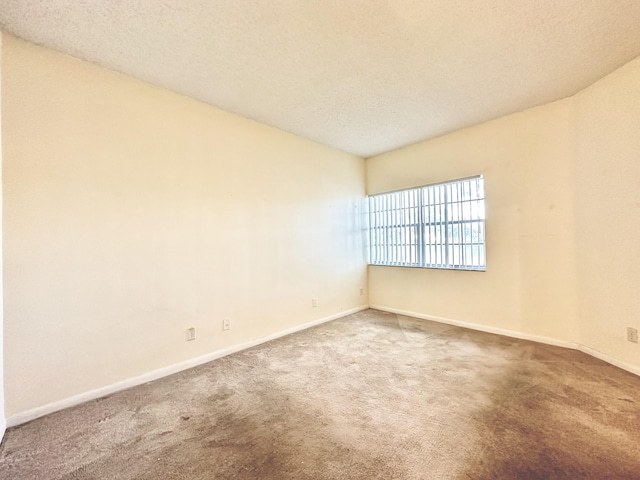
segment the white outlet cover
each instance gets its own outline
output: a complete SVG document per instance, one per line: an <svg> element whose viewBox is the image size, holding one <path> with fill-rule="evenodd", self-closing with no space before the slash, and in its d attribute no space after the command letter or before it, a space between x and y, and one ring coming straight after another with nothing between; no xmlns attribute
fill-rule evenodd
<svg viewBox="0 0 640 480"><path fill-rule="evenodd" d="M187 329L187 341L195 340L196 336L196 331L195 327L191 327Z"/></svg>

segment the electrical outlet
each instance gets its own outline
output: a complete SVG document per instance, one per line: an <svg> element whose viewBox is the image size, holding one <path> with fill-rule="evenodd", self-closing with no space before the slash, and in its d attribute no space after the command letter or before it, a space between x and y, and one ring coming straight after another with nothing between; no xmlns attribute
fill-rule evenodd
<svg viewBox="0 0 640 480"><path fill-rule="evenodd" d="M312 307L318 307L318 299L316 298L312 298Z"/></svg>
<svg viewBox="0 0 640 480"><path fill-rule="evenodd" d="M223 322L223 330L230 330L230 320L228 319L224 319Z"/></svg>
<svg viewBox="0 0 640 480"><path fill-rule="evenodd" d="M196 329L195 327L191 327L186 330L187 341L191 341L196 339Z"/></svg>
<svg viewBox="0 0 640 480"><path fill-rule="evenodd" d="M630 342L634 343L638 343L638 332L637 328L627 327L627 340Z"/></svg>
<svg viewBox="0 0 640 480"><path fill-rule="evenodd" d="M360 287L360 296L363 296L364 294L364 288L362 287Z"/></svg>

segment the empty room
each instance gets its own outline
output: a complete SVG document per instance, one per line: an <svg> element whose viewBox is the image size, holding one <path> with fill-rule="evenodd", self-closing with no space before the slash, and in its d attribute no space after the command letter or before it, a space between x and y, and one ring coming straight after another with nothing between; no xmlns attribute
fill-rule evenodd
<svg viewBox="0 0 640 480"><path fill-rule="evenodd" d="M136 479L640 479L640 2L635 0L327 1L282 0L138 1L0 0L0 147L2 167L0 369L0 480Z"/></svg>

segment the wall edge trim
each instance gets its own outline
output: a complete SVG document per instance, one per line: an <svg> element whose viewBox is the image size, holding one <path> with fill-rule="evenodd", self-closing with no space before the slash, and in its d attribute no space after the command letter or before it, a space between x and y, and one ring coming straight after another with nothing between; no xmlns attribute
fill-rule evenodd
<svg viewBox="0 0 640 480"><path fill-rule="evenodd" d="M430 315L378 305L370 305L370 308L378 310L437 322L467 328L474 330L516 338L580 351L591 356L636 375L640 376L640 366L636 366L623 361L587 346L577 343L556 339L549 337L494 327L487 326L470 322Z"/></svg>
<svg viewBox="0 0 640 480"><path fill-rule="evenodd" d="M370 308L383 311L437 322L471 329L488 333L496 334L519 339L532 341L565 348L578 349L579 345L575 343L538 335L494 327L449 318L423 314L379 305L371 305Z"/></svg>
<svg viewBox="0 0 640 480"><path fill-rule="evenodd" d="M112 394L162 378L247 349L312 327L368 309L368 304L357 307L324 317L265 336L230 347L214 351L210 353L145 373L141 375L120 381L66 398L49 403L11 416L5 420L5 428L11 428L31 421L46 415Z"/></svg>
<svg viewBox="0 0 640 480"><path fill-rule="evenodd" d="M620 360L616 358L604 353L587 346L583 345L578 345L578 350L612 365L627 371L633 374L640 376L640 366L636 366Z"/></svg>

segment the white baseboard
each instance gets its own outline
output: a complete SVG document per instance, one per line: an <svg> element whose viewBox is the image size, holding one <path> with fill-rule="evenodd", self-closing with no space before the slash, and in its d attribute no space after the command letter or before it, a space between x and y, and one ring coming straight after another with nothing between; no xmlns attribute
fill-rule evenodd
<svg viewBox="0 0 640 480"><path fill-rule="evenodd" d="M578 343L565 341L548 337L478 324L457 320L409 311L378 305L370 305L370 308L378 310L437 322L500 335L566 348L577 350L592 356L636 375L640 376L640 367L622 361L584 345Z"/></svg>
<svg viewBox="0 0 640 480"><path fill-rule="evenodd" d="M383 311L437 322L500 335L552 345L567 348L578 349L578 344L538 335L529 334L512 330L504 329L496 327L492 327L448 318L429 315L377 305L371 305L370 308Z"/></svg>
<svg viewBox="0 0 640 480"><path fill-rule="evenodd" d="M231 347L215 351L208 354L162 368L131 378L41 406L13 415L6 420L6 428L13 427L30 421L48 414L115 393L133 387L153 381L226 356L261 344L306 329L364 310L369 309L368 305L364 305L325 317L266 336Z"/></svg>
<svg viewBox="0 0 640 480"><path fill-rule="evenodd" d="M378 310L476 330L556 346L578 350L629 372L640 376L640 367L622 361L586 346L576 343L505 329L477 324L448 318L429 315L378 305L363 305L358 307L300 325L254 340L250 341L159 369L128 379L38 407L12 416L7 419L0 419L0 441L6 429L25 423L45 415L152 381L223 357L284 336L370 308Z"/></svg>
<svg viewBox="0 0 640 480"><path fill-rule="evenodd" d="M0 443L1 443L3 438L6 431L7 426L7 422L5 418L3 417L1 418L0 419Z"/></svg>
<svg viewBox="0 0 640 480"><path fill-rule="evenodd" d="M578 350L620 368L636 375L640 376L640 366L633 365L622 361L584 345L578 345Z"/></svg>

